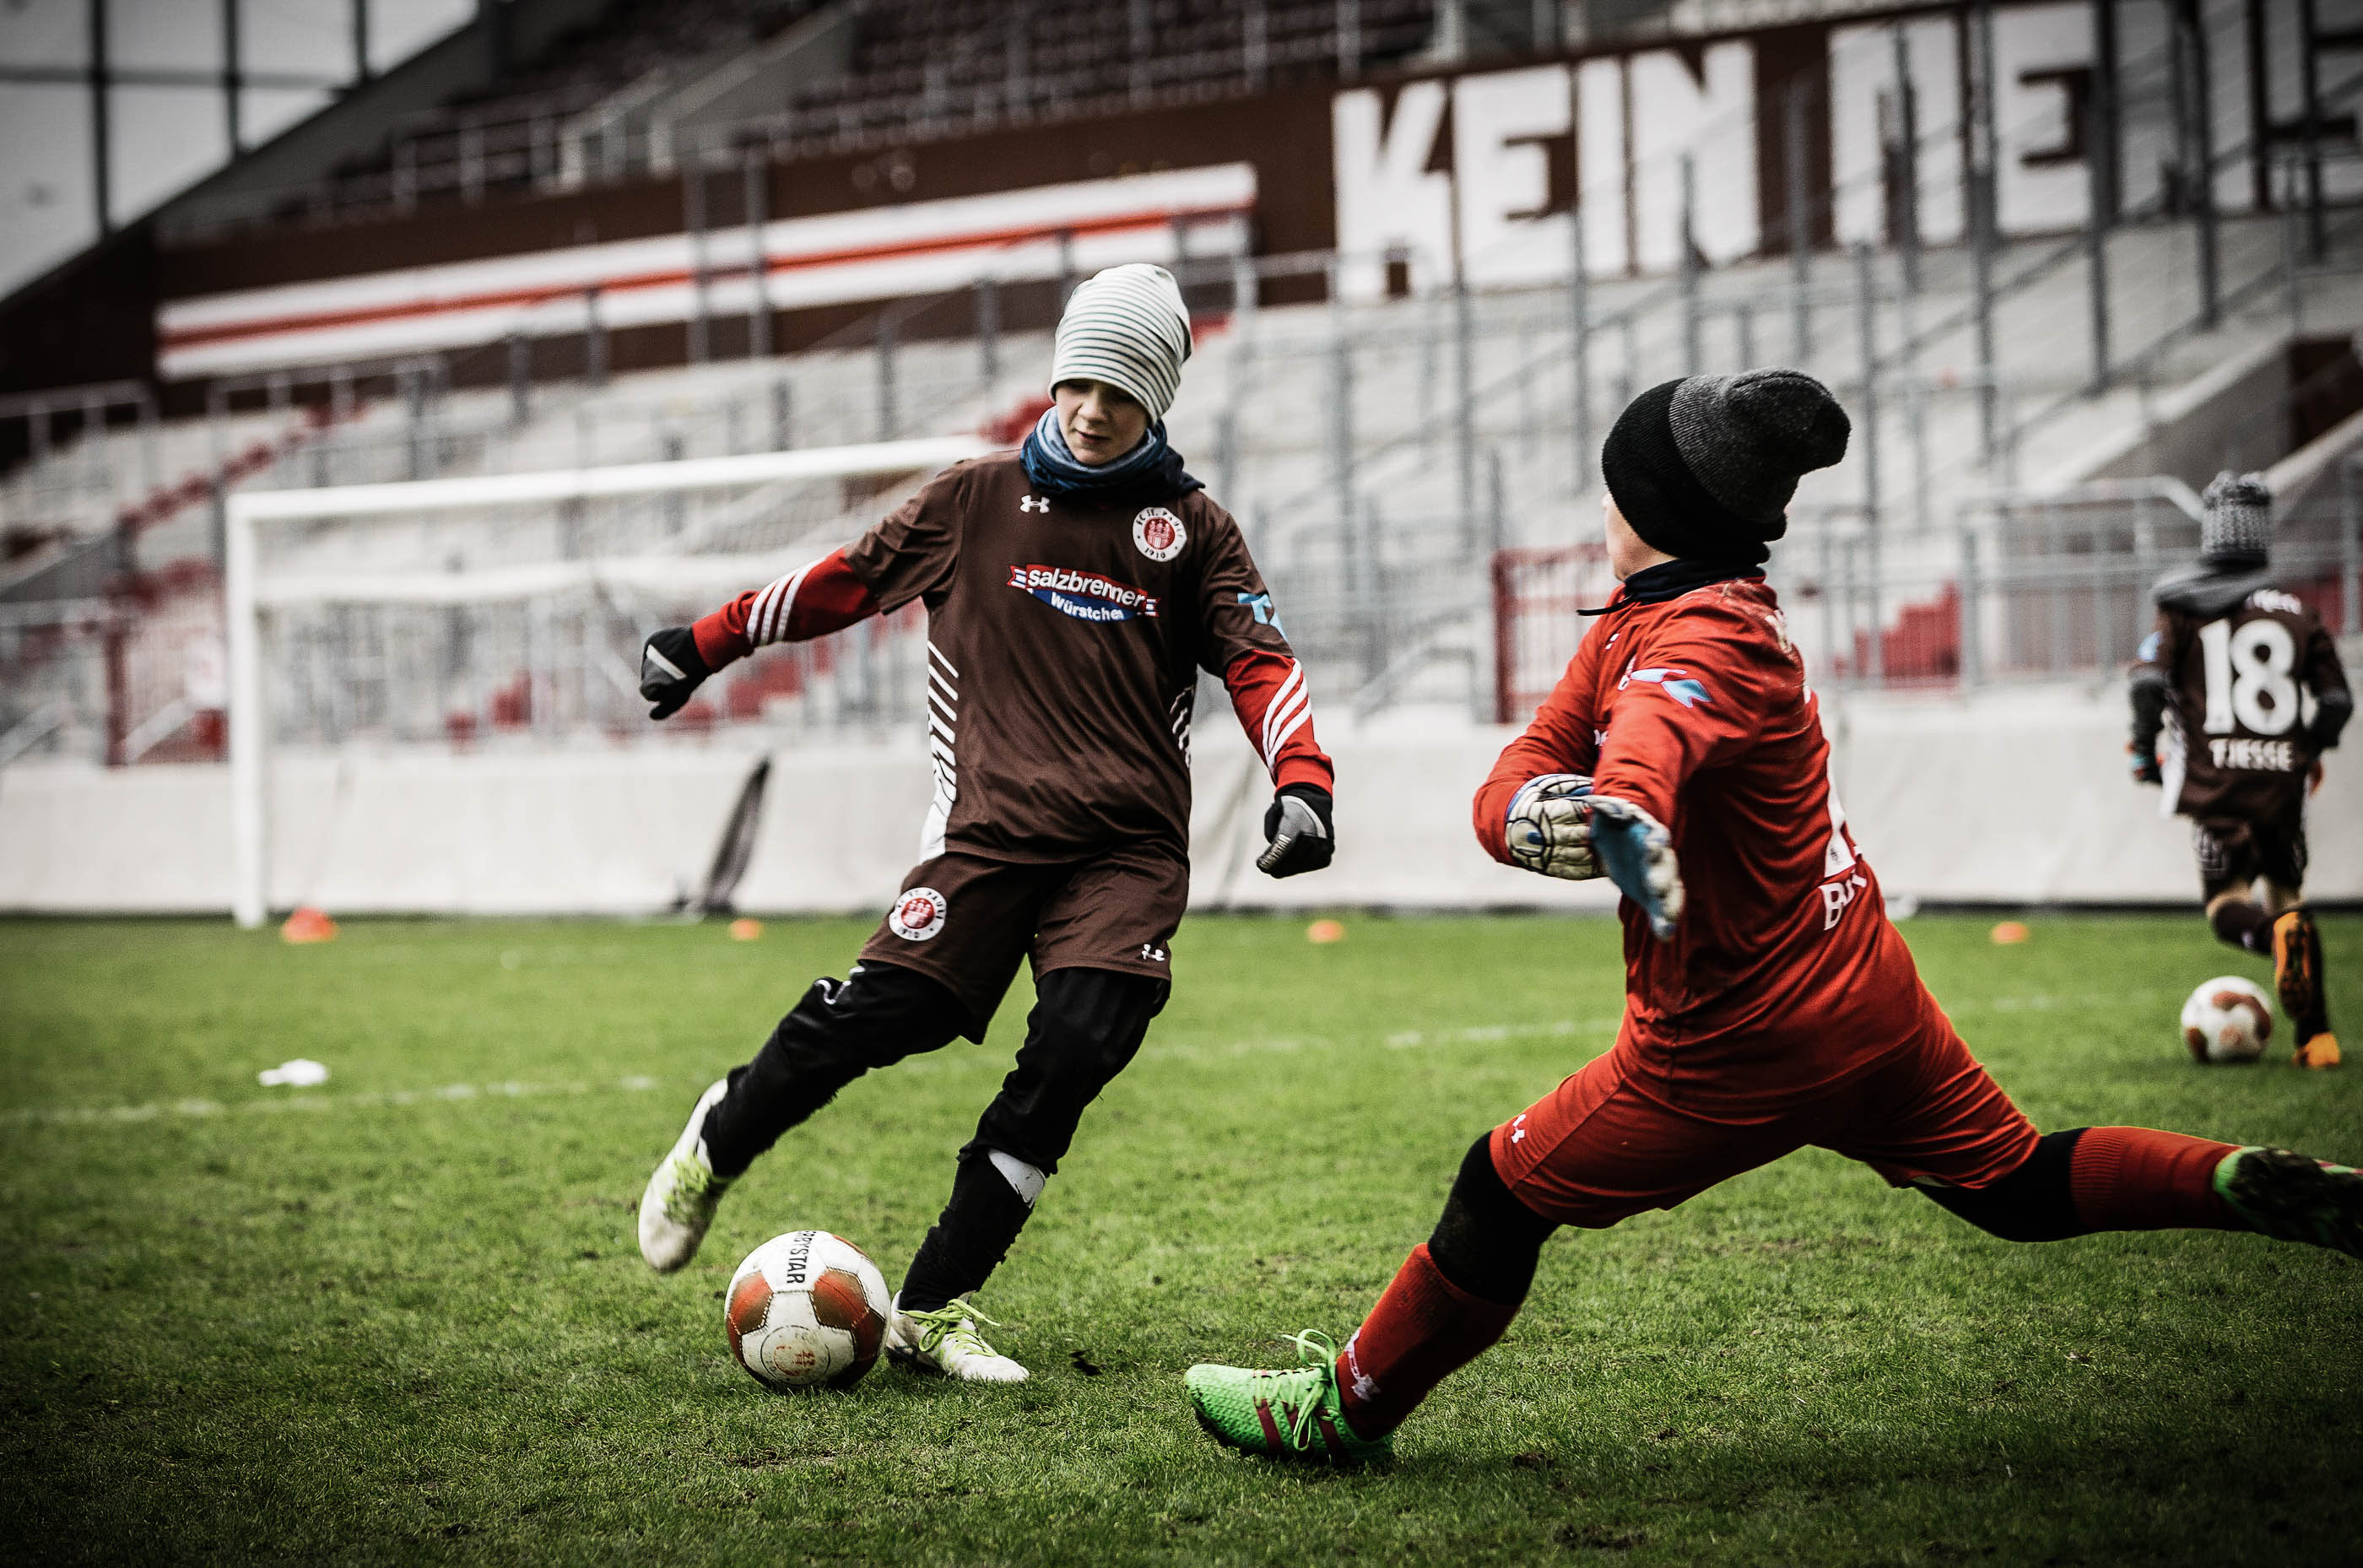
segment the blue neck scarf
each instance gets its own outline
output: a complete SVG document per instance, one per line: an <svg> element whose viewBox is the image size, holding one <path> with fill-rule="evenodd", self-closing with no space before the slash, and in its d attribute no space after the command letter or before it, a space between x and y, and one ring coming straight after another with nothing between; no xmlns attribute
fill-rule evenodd
<svg viewBox="0 0 2363 1568"><path fill-rule="evenodd" d="M1163 421L1151 422L1140 442L1120 458L1096 466L1084 464L1074 457L1065 442L1055 406L1045 411L1022 445L1020 462L1033 486L1048 494L1089 499L1130 499L1166 500L1204 486L1185 471L1182 458L1169 446Z"/></svg>

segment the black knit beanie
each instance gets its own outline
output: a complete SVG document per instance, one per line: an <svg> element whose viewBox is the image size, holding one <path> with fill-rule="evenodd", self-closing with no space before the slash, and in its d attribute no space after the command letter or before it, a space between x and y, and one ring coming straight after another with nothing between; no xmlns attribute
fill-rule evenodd
<svg viewBox="0 0 2363 1568"><path fill-rule="evenodd" d="M1695 376L1658 385L1636 397L1615 422L1601 451L1603 477L1619 511L1646 544L1678 558L1755 565L1769 560L1769 543L1785 533L1787 506L1802 474L1841 461L1851 431L1848 417L1824 384L1800 371L1764 368L1725 376Z"/></svg>

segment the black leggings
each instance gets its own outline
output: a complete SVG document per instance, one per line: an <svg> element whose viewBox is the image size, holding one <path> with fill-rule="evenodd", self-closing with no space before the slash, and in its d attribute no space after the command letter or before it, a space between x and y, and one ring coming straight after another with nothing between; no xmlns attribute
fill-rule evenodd
<svg viewBox="0 0 2363 1568"><path fill-rule="evenodd" d="M1427 1243L1431 1262L1450 1284L1472 1296L1502 1306L1516 1306L1529 1291L1542 1245L1559 1226L1530 1210L1505 1185L1492 1162L1490 1131L1479 1137L1466 1153L1440 1218Z"/></svg>
<svg viewBox="0 0 2363 1568"><path fill-rule="evenodd" d="M939 1049L967 1031L973 1022L948 988L914 970L870 962L846 980L820 979L782 1020L752 1061L730 1073L728 1093L709 1115L704 1133L716 1173L735 1176L785 1132L809 1118L863 1073ZM981 1118L975 1139L960 1152L964 1162L999 1150L1049 1173L1071 1145L1083 1111L1135 1055L1170 989L1162 979L1098 970L1060 968L1039 976L1027 1036L1000 1091Z"/></svg>

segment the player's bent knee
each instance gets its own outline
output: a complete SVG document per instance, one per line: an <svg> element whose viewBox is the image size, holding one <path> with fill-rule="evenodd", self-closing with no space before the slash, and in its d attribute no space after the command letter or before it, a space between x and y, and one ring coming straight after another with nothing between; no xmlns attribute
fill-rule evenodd
<svg viewBox="0 0 2363 1568"><path fill-rule="evenodd" d="M960 1153L964 1162L996 1151L1051 1175L1070 1148L1086 1109L1134 1057L1168 995L1169 984L1159 978L1119 972L1070 968L1047 972L1037 979L1037 999L1015 1067L980 1119L976 1135Z"/></svg>
<svg viewBox="0 0 2363 1568"><path fill-rule="evenodd" d="M2257 938L2269 923L2270 917L2265 909L2252 899L2235 893L2227 893L2211 900L2206 912L2211 929L2220 941L2246 951L2257 951Z"/></svg>
<svg viewBox="0 0 2363 1568"><path fill-rule="evenodd" d="M817 979L778 1027L768 1048L796 1057L826 1058L860 1071L890 1065L908 1056L940 1049L967 1029L967 1010L945 985L921 973L897 966L872 963L860 966L846 980Z"/></svg>
<svg viewBox="0 0 2363 1568"><path fill-rule="evenodd" d="M2091 1229L2079 1218L2073 1198L2071 1166L2075 1146L2086 1129L2077 1129L2044 1135L2027 1159L2008 1174L1983 1187L1922 1186L1916 1189L1959 1218L2002 1240L2018 1242L2051 1241L2087 1234Z"/></svg>
<svg viewBox="0 0 2363 1568"><path fill-rule="evenodd" d="M1530 1287L1543 1242L1559 1227L1525 1206L1503 1181L1492 1160L1490 1131L1477 1139L1464 1157L1441 1217L1428 1241L1429 1257L1450 1284L1483 1300L1512 1307L1523 1301Z"/></svg>
<svg viewBox="0 0 2363 1568"><path fill-rule="evenodd" d="M1093 1085L1093 1095L1119 1073L1137 1053L1154 1018L1161 1011L1170 994L1170 983L1159 978L1107 970L1068 968L1048 972L1037 982L1037 1008L1032 1029L1055 1056L1061 1071Z"/></svg>

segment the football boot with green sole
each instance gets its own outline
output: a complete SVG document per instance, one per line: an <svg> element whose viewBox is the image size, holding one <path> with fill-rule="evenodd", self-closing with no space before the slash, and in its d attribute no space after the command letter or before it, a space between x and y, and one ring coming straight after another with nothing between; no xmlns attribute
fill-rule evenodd
<svg viewBox="0 0 2363 1568"><path fill-rule="evenodd" d="M2280 1240L2308 1242L2363 1259L2363 1172L2319 1161L2280 1148L2245 1147L2224 1158L2213 1177L2216 1192L2239 1217L2258 1231Z"/></svg>
<svg viewBox="0 0 2363 1568"><path fill-rule="evenodd" d="M1295 1370L1252 1370L1209 1363L1193 1364L1185 1373L1185 1386L1200 1424L1220 1441L1254 1454L1342 1463L1361 1463L1391 1455L1391 1436L1368 1440L1355 1433L1344 1417L1336 1370L1338 1350L1326 1335L1309 1331L1291 1337L1303 1364Z"/></svg>

